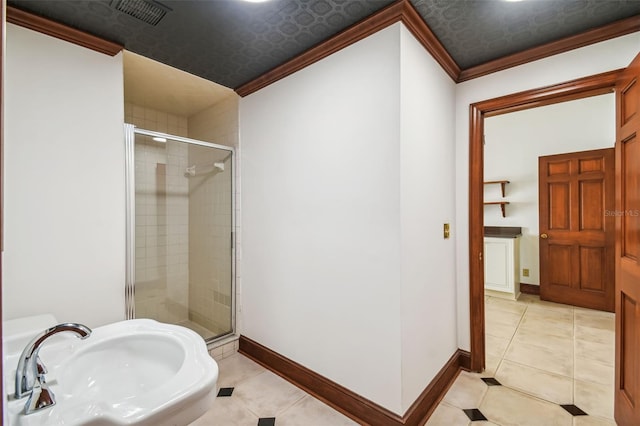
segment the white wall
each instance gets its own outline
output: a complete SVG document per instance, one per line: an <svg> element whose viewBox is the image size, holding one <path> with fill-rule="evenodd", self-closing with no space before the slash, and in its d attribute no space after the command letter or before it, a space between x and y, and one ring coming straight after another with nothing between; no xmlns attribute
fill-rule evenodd
<svg viewBox="0 0 640 426"><path fill-rule="evenodd" d="M457 347L456 333L455 244L453 239L445 240L443 236L443 223L450 223L455 233L454 176L454 110L455 84L405 27L401 27L401 152L400 156L401 198L402 348L402 410L406 411L455 351Z"/></svg>
<svg viewBox="0 0 640 426"><path fill-rule="evenodd" d="M468 221L469 117L469 104L513 93L554 84L608 71L626 67L640 50L640 33L634 33L625 36L592 45L468 81L457 85L456 90L456 221L457 225L456 242L456 261L458 297L458 344L461 349L470 349L469 325L469 286Z"/></svg>
<svg viewBox="0 0 640 426"><path fill-rule="evenodd" d="M5 91L5 243L3 279L3 313L5 319L50 312L61 321L78 321L93 327L124 319L125 224L122 55L111 57L10 24L7 28Z"/></svg>
<svg viewBox="0 0 640 426"><path fill-rule="evenodd" d="M455 241L442 239L442 223L454 221L454 103L455 85L402 24L395 24L281 81L241 100L240 118L243 178L243 210L242 333L402 416L456 350Z"/></svg>
<svg viewBox="0 0 640 426"><path fill-rule="evenodd" d="M394 25L241 100L240 110L243 246L242 295L243 334L395 412L400 412L400 281L399 106L400 96L399 29Z"/></svg>
<svg viewBox="0 0 640 426"><path fill-rule="evenodd" d="M520 240L520 283L539 285L538 157L557 154L613 147L615 142L615 94L607 94L486 118L485 123L484 170L485 180L509 180L504 199L510 202L506 209L506 217L502 217L500 210L497 206L485 207L485 226L521 226L523 234ZM485 201L497 201L502 199L499 185L486 185L485 190ZM531 271L527 278L521 274L524 267Z"/></svg>

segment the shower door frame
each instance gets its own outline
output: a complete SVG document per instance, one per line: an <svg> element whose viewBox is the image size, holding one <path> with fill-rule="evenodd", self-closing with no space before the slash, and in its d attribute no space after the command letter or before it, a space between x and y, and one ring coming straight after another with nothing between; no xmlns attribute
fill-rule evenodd
<svg viewBox="0 0 640 426"><path fill-rule="evenodd" d="M135 186L135 134L167 139L179 142L227 151L231 154L231 234L231 320L231 332L205 340L209 344L222 340L236 334L236 232L236 204L235 175L236 171L235 156L235 149L231 147L150 130L141 129L131 124L124 124L125 142L125 174L126 216L126 264L125 301L126 319L135 319Z"/></svg>

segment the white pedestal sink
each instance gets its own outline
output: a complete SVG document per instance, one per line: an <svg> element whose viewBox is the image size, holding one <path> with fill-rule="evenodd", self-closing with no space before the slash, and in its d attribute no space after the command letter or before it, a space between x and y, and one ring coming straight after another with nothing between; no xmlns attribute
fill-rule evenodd
<svg viewBox="0 0 640 426"><path fill-rule="evenodd" d="M49 387L56 397L57 404L28 415L24 414L25 397L17 401L13 397L13 386L18 355L8 352L5 362L5 386L10 397L7 406L10 426L36 426L75 425L98 426L141 425L156 426L189 424L209 409L216 397L217 365L209 355L204 342L200 336L186 328L145 319L136 319L97 327L85 341L70 335L63 339L64 333L55 336L50 343L44 343L39 355L48 370L46 377ZM9 344L12 336L5 336Z"/></svg>

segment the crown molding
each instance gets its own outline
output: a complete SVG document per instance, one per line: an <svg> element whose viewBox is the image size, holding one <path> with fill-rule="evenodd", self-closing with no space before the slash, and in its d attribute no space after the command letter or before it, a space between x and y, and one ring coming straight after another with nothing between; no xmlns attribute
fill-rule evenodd
<svg viewBox="0 0 640 426"><path fill-rule="evenodd" d="M304 52L298 56L235 89L240 96L244 97L304 68L396 22L402 22L451 78L454 82L458 83L476 78L575 49L635 32L640 31L640 15L628 18L575 35L465 69L461 69L428 26L409 0L399 0L394 3L327 40Z"/></svg>
<svg viewBox="0 0 640 426"><path fill-rule="evenodd" d="M235 88L236 93L242 97L249 95L322 59L369 36L374 33L400 20L405 0L399 0L341 32L286 62L261 75L255 79Z"/></svg>
<svg viewBox="0 0 640 426"><path fill-rule="evenodd" d="M26 28L72 43L110 56L114 56L123 50L124 46L101 38L54 21L33 14L16 8L11 6L6 6L6 22L11 23Z"/></svg>
<svg viewBox="0 0 640 426"><path fill-rule="evenodd" d="M419 41L440 64L455 82L460 69L422 19L409 0L399 0L321 43L283 64L252 80L234 89L242 98L304 68L397 22L403 22Z"/></svg>
<svg viewBox="0 0 640 426"><path fill-rule="evenodd" d="M243 97L255 92L373 34L397 22L402 22L406 27L439 64L455 83L459 83L575 49L635 32L640 31L640 15L628 18L575 35L465 69L459 67L414 7L409 0L397 0L397 1L323 42L235 89L236 93ZM124 49L123 45L99 37L54 21L10 6L6 6L6 22L14 24L112 56Z"/></svg>
<svg viewBox="0 0 640 426"><path fill-rule="evenodd" d="M403 2L403 9L400 18L403 23L415 37L440 65L453 81L457 82L459 76L462 71L436 36L431 30L419 13L408 0Z"/></svg>
<svg viewBox="0 0 640 426"><path fill-rule="evenodd" d="M461 82L476 78L530 62L534 61L582 47L611 39L635 32L640 31L640 14L632 17L617 21L607 25L595 28L579 34L571 36L488 62L462 70L456 81Z"/></svg>

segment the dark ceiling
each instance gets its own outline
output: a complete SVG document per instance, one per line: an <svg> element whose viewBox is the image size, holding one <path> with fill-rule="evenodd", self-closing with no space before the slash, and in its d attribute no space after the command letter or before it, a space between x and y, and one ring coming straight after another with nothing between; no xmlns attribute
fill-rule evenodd
<svg viewBox="0 0 640 426"><path fill-rule="evenodd" d="M273 0L262 3L252 3L240 0L114 0L8 0L8 4L121 44L128 50L231 88L237 88L388 5L395 0ZM640 15L640 0L527 0L516 2L501 0L410 0L414 6L461 69L467 68L635 15Z"/></svg>

